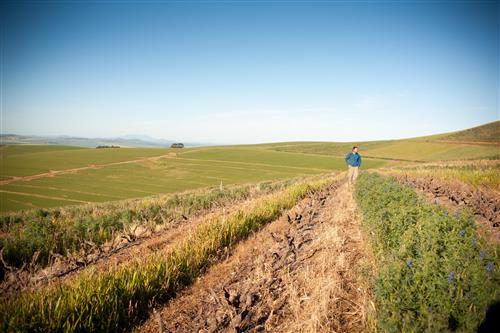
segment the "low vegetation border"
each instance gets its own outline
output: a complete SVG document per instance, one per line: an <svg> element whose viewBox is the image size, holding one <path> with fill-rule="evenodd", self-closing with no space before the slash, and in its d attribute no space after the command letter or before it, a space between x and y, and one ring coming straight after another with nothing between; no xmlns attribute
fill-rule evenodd
<svg viewBox="0 0 500 333"><path fill-rule="evenodd" d="M363 217L363 228L369 243L369 247L373 253L375 271L368 281L372 287L376 310L373 318L380 332L475 332L485 317L488 306L500 300L499 246L487 243L475 223L472 213L466 210L451 215L441 206L428 203L418 197L413 189L399 184L392 179L373 174L362 174L356 183L355 197Z"/></svg>
<svg viewBox="0 0 500 333"><path fill-rule="evenodd" d="M153 231L166 227L176 221L207 210L211 208L244 200L283 189L290 185L303 179L303 177L285 180L264 182L243 185L184 192L176 194L157 196L135 200L128 200L99 204L93 204L68 207L56 209L41 209L12 213L0 217L0 245L3 262L0 266L0 281L7 266L12 268L20 268L24 265L36 265L42 267L49 265L52 259L61 256L77 253L90 244L100 246L107 242L111 241L129 229L133 229L138 227L147 228Z"/></svg>
<svg viewBox="0 0 500 333"><path fill-rule="evenodd" d="M312 191L318 190L332 181L328 176L320 180L298 183L264 198L257 199L245 209L238 210L226 217L212 218L198 225L194 231L184 239L175 244L172 249L163 253L156 253L126 265L99 272L95 270L86 271L69 282L48 286L32 292L24 292L19 297L0 303L0 313L1 331L98 331L105 332L120 331L131 325L139 318L147 313L156 302L166 300L171 297L182 287L190 283L215 259L223 253L223 249L246 237L267 223L277 218L283 210L292 208L298 201Z"/></svg>
<svg viewBox="0 0 500 333"><path fill-rule="evenodd" d="M407 175L440 179L453 182L457 180L469 185L479 187L485 187L493 190L500 191L500 160L478 160L476 161L454 161L435 163L429 163L388 168L384 169L393 174Z"/></svg>

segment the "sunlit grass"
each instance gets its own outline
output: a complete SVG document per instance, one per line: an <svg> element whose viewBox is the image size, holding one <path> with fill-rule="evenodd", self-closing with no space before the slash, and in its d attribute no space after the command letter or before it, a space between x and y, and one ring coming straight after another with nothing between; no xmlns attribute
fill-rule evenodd
<svg viewBox="0 0 500 333"><path fill-rule="evenodd" d="M136 319L147 312L155 302L166 300L183 286L188 284L227 247L244 238L267 223L277 218L283 210L290 208L308 193L319 189L329 183L331 179L326 178L318 181L297 183L286 189L255 201L247 207L229 215L212 218L198 225L194 231L167 251L150 255L120 267L101 272L91 271L79 276L69 283L56 285L25 293L0 305L0 318L2 331L97 331L104 332L119 331L133 324Z"/></svg>
<svg viewBox="0 0 500 333"><path fill-rule="evenodd" d="M486 161L459 161L450 163L428 164L404 167L396 168L392 168L391 172L402 174L407 174L412 176L431 177L448 181L453 181L457 180L474 186L484 186L496 189L500 189L500 161Z"/></svg>

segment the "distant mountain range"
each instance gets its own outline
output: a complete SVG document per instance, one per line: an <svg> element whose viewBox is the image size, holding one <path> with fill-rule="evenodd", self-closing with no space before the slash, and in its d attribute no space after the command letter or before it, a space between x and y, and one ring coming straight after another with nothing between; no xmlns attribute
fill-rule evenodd
<svg viewBox="0 0 500 333"><path fill-rule="evenodd" d="M177 142L182 142L186 146L206 146L206 143L194 143L161 139L151 137L146 135L134 134L127 135L115 138L92 138L65 136L66 135L56 136L35 136L27 135L5 134L0 134L0 144L46 144L61 145L85 147L91 148L106 145L112 145L124 147L144 147L155 147L159 148L164 147L170 147L171 144Z"/></svg>

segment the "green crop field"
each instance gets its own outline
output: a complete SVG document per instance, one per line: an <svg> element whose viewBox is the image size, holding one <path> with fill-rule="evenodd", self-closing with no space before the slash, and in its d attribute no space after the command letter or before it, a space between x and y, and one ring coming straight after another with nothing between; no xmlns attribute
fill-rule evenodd
<svg viewBox="0 0 500 333"><path fill-rule="evenodd" d="M88 149L76 147L41 145L7 145L1 147L0 170L3 178L15 176L28 176L48 172L52 170L62 170L83 167L93 164L106 164L164 155L169 153L169 149L152 149L138 148L116 149Z"/></svg>
<svg viewBox="0 0 500 333"><path fill-rule="evenodd" d="M354 144L360 145L364 169L375 168L391 164L390 160L409 161L429 161L467 159L498 159L500 155L499 139L495 140L499 121L464 131L405 140L391 140L353 143L317 142L288 142L264 144L176 149L145 148L96 149L48 145L0 145L0 212L4 212L35 208L45 208L86 203L111 201L213 186L224 184L238 184L281 179L304 175L318 174L345 169L343 157Z"/></svg>
<svg viewBox="0 0 500 333"><path fill-rule="evenodd" d="M228 184L238 184L281 179L304 175L319 174L345 168L343 158L300 153L281 152L254 147L220 147L190 148L181 150L169 149L128 148L116 149L77 149L72 147L34 146L26 146L3 146L1 150L1 160L2 180L6 182L0 187L0 211L4 212L34 208L42 208L143 197L163 193L171 193L184 190ZM52 171L67 171L65 172L37 178L8 180L12 177L32 176ZM367 168L383 166L386 162L367 159L363 165ZM147 158L168 155L174 153L178 155L156 159ZM76 171L70 169L85 168Z"/></svg>

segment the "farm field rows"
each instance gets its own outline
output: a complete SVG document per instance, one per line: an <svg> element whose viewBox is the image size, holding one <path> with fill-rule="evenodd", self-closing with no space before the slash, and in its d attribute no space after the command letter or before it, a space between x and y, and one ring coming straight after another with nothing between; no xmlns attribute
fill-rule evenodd
<svg viewBox="0 0 500 333"><path fill-rule="evenodd" d="M6 156L2 166L6 168L6 176L28 176L49 171L69 169L67 173L53 175L49 174L39 178L7 180L0 188L0 212L34 208L46 208L90 202L102 202L147 196L213 186L247 183L288 178L303 175L320 174L342 169L344 165L343 158L272 151L253 148L194 148L181 151L169 149L91 149L49 150L44 146L37 147L29 146L8 148L11 146L2 148ZM386 162L366 160L366 168L381 166ZM72 168L85 168L73 172Z"/></svg>
<svg viewBox="0 0 500 333"><path fill-rule="evenodd" d="M167 248L154 247L144 260L129 260L116 267L85 270L66 282L55 282L9 299L3 306L2 331L14 328L27 331L34 327L47 329L119 331L132 328L145 318L152 316L137 331L156 331L165 324L170 330L182 332L182 327L221 330L228 327L240 327L244 330L261 325L278 329L285 327L321 327L330 330L345 329L354 332L375 331L427 332L444 331L473 332L484 321L486 307L494 302L498 294L499 270L498 243L487 243L469 211L452 212L418 198L414 190L385 177L364 173L360 177L354 189L345 183L344 174L332 178L319 175L312 179L286 185L281 191L251 201L245 206L226 215L221 211L194 225L192 230ZM206 321L197 317L198 311L209 311L213 320ZM254 245L239 244L255 231ZM345 288L330 288L333 275ZM320 320L306 321L300 319L300 313L304 313ZM270 267L257 275L259 262ZM206 269L222 260L228 260L207 273ZM190 287L196 277L206 275L198 280L203 285ZM217 277L217 272L225 272L229 278ZM309 297L303 298L301 291L307 288ZM362 258L355 271L351 265ZM152 306L158 310L159 315L152 315ZM269 229L258 231L270 222ZM345 274L346 269L351 270L349 279ZM300 275L305 266L308 274ZM182 313L175 312L179 305Z"/></svg>
<svg viewBox="0 0 500 333"><path fill-rule="evenodd" d="M142 197L151 195L219 185L261 181L341 170L346 166L342 158L354 143L316 142L286 142L269 144L203 147L182 149L136 148L106 149L89 149L61 146L0 145L0 213L24 209L41 208ZM465 131L411 139L364 142L356 143L362 147L364 159L363 169L376 168L400 162L466 159L499 159L500 142L494 138L500 122L495 122Z"/></svg>
<svg viewBox="0 0 500 333"><path fill-rule="evenodd" d="M306 332L475 332L494 318L487 310L500 300L500 235L499 161L495 158L497 142L489 140L491 131L482 129L483 138L470 133L403 140L371 142L363 146L362 172L354 187L347 184L343 154L353 143L290 142L259 145L218 146L181 149L87 149L45 146L1 146L2 164L8 171L0 181L0 263L2 298L0 331L166 331L250 331L254 330ZM486 159L444 161L458 154L471 159L480 156ZM421 163L440 156L445 160ZM380 158L365 157L375 151ZM463 137L470 142L453 141Z"/></svg>
<svg viewBox="0 0 500 333"><path fill-rule="evenodd" d="M323 175L293 178L280 181L270 181L240 185L232 185L221 188L201 189L154 196L146 198L125 200L75 206L61 207L51 210L30 210L13 213L0 218L0 247L2 251L2 263L10 267L21 268L29 263L42 267L48 266L57 258L67 258L75 255L83 261L86 255L78 252L101 252L103 246L113 248L112 243L123 236L136 239L139 234L150 235L165 229L170 229L195 216L225 207L230 210L239 203L284 189L292 184L326 177ZM0 266L0 276L3 276L5 266Z"/></svg>
<svg viewBox="0 0 500 333"><path fill-rule="evenodd" d="M292 208L298 200L328 184L331 179L325 179L299 182L269 196L253 201L246 207L234 212L228 216L222 215L211 217L194 227L193 231L187 234L169 249L164 251L160 250L140 260L133 260L120 267L111 267L103 271L89 270L67 283L49 285L32 292L26 291L0 306L1 331L38 329L47 330L62 329L66 331L117 331L131 326L142 315L146 314L152 305L152 298L159 300L171 297L173 293L199 275L210 262L222 254L220 250L234 244L278 217L282 210ZM128 304L135 304L131 309Z"/></svg>

